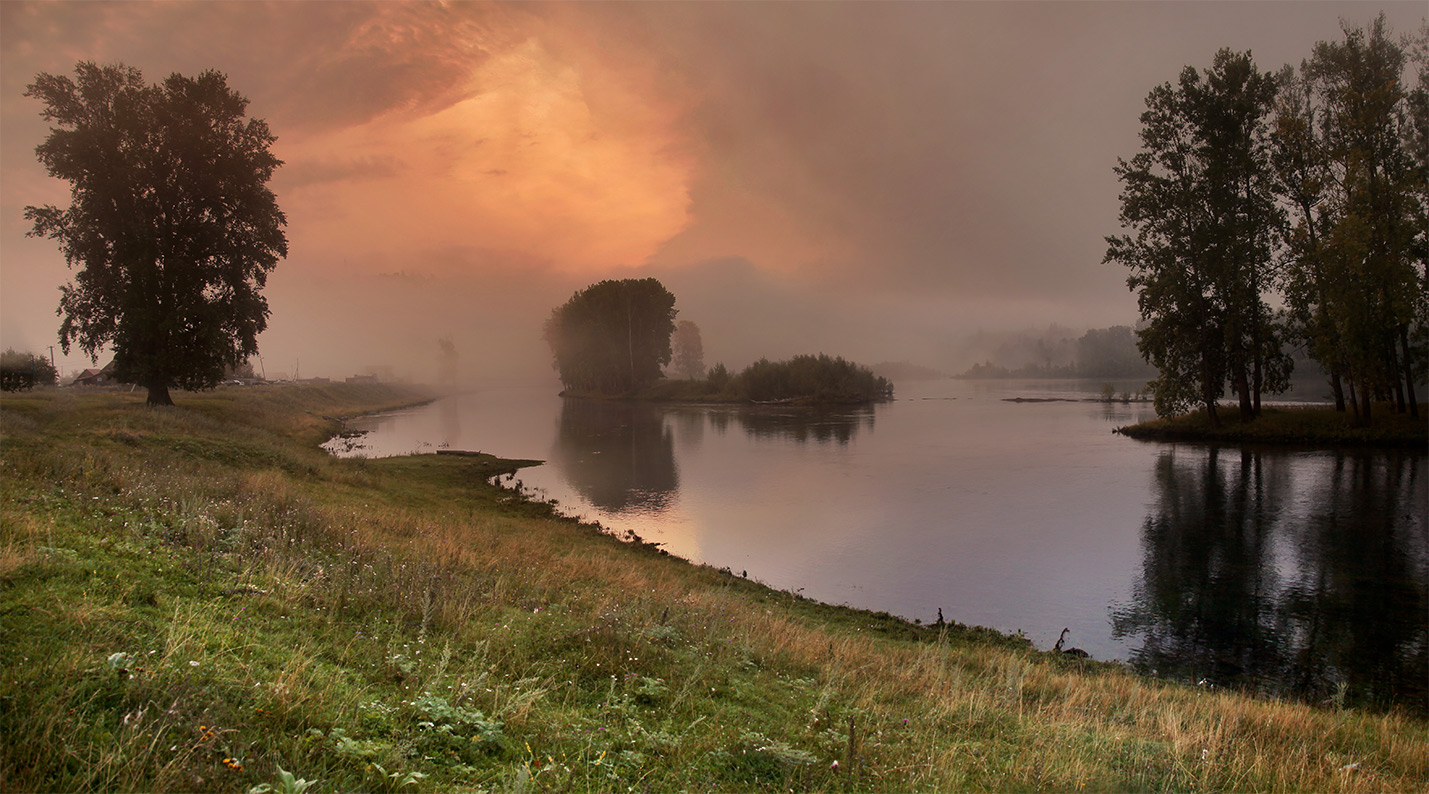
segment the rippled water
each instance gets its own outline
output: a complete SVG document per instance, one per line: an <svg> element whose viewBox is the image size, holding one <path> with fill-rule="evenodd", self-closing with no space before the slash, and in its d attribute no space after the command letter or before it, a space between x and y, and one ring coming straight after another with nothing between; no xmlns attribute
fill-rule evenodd
<svg viewBox="0 0 1429 794"><path fill-rule="evenodd" d="M858 411L716 406L662 406L561 399L554 384L497 384L413 411L368 420L349 454L385 455L453 448L548 461L517 476L570 513L662 543L670 552L815 598L932 621L940 608L948 619L1023 633L1044 649L1068 626L1068 645L1178 678L1322 700L1400 702L1423 711L1429 677L1429 533L1424 454L1279 451L1136 442L1110 430L1151 416L1150 405L1083 402L1101 383L945 381L900 385L897 401ZM1015 396L1059 401L1013 403Z"/></svg>

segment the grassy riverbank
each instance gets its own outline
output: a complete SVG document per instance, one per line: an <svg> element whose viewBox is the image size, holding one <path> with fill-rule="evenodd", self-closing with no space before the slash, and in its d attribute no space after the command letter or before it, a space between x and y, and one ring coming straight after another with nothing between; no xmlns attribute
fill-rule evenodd
<svg viewBox="0 0 1429 794"><path fill-rule="evenodd" d="M1114 667L1033 651L1025 641L975 629L916 626L882 615L825 606L598 533L486 483L517 465L487 457L428 456L369 461L332 459L315 446L338 426L326 418L412 402L422 396L380 386L289 387L178 395L176 409L147 409L131 395L32 394L0 402L0 648L0 790L247 790L280 782L279 767L330 791L1025 790L1419 791L1429 784L1429 725L1415 718L1262 701L1132 676Z"/></svg>
<svg viewBox="0 0 1429 794"><path fill-rule="evenodd" d="M1263 408L1261 416L1250 422L1242 422L1234 406L1224 406L1220 412L1221 427L1213 428L1204 409L1176 417L1160 418L1121 428L1117 432L1138 439L1164 441L1198 441L1240 444L1265 444L1329 448L1344 447L1429 449L1429 420L1392 413L1388 404L1376 405L1372 425L1367 428L1353 427L1351 415L1321 406L1287 406Z"/></svg>

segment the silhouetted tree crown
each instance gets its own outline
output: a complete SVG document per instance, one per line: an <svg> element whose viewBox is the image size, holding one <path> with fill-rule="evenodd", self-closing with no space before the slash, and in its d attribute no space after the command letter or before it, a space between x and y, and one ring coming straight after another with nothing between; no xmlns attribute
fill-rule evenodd
<svg viewBox="0 0 1429 794"><path fill-rule="evenodd" d="M544 337L553 353L553 364L566 390L603 394L628 394L661 378L661 368L671 361L671 335L674 331L675 297L655 278L602 281L576 293L569 301L553 310L544 327Z"/></svg>
<svg viewBox="0 0 1429 794"><path fill-rule="evenodd" d="M1121 222L1135 234L1108 238L1107 260L1129 267L1128 287L1136 291L1144 326L1138 333L1140 350L1160 373L1152 385L1158 414L1180 413L1198 404L1205 407L1213 424L1217 423L1216 403L1228 381L1238 395L1243 420L1259 414L1261 393L1284 390L1291 362L1280 350L1281 330L1265 298L1272 285L1272 251L1279 215L1271 192L1268 148L1263 120L1271 110L1277 88L1273 77L1258 70L1249 54L1221 50L1204 74L1187 66L1175 85L1165 84L1152 90L1141 118L1142 151L1115 169L1123 185Z"/></svg>
<svg viewBox="0 0 1429 794"><path fill-rule="evenodd" d="M223 74L209 70L192 79L175 73L159 84L146 84L137 68L80 62L74 78L40 73L25 93L44 102L43 118L54 126L35 152L51 176L71 182L71 205L26 207L32 235L56 240L68 263L78 270L72 283L62 287L60 344L67 353L74 342L93 359L106 343L113 346L116 377L148 387L149 404L172 404L168 388L201 389L217 385L227 366L236 366L257 352L256 336L265 328L270 309L260 292L277 261L287 255L286 220L267 184L281 162L269 150L275 138L262 120L246 118L247 99L230 89Z"/></svg>
<svg viewBox="0 0 1429 794"><path fill-rule="evenodd" d="M1374 401L1390 401L1394 411L1419 416L1417 388L1429 369L1429 64L1429 27L1406 49L1392 39L1382 14L1366 29L1344 26L1342 41L1320 42L1298 70L1288 66L1275 76L1259 73L1248 55L1221 51L1204 75L1188 66L1178 82L1153 89L1142 117L1142 151L1115 169L1123 185L1121 222L1134 234L1108 238L1107 260L1127 265L1145 324L1138 333L1141 352L1161 373L1153 385L1159 413L1174 413L1202 404L1215 424L1216 402L1228 382L1239 397L1243 419L1259 414L1261 394L1277 392L1287 381L1292 360L1281 350L1288 341L1302 348L1327 371L1338 411L1352 410L1357 425L1369 425ZM1272 295L1286 308L1272 314L1266 297ZM1410 63L1418 69L1417 86L1405 76Z"/></svg>
<svg viewBox="0 0 1429 794"><path fill-rule="evenodd" d="M1420 41L1418 87L1406 91L1404 50L1388 35L1383 14L1366 30L1346 26L1342 42L1320 42L1299 70L1283 69L1273 137L1277 187L1294 225L1286 235L1284 290L1295 336L1330 375L1337 408L1345 411L1347 396L1357 424L1370 424L1373 400L1392 396L1396 410L1419 416L1415 383L1425 378L1429 309L1429 152L1424 149L1429 126L1429 63L1424 62L1425 39Z"/></svg>

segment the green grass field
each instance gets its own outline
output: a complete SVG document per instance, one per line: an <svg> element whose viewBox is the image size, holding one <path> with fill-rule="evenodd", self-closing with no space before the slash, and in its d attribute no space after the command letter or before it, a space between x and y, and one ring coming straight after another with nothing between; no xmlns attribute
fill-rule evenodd
<svg viewBox="0 0 1429 794"><path fill-rule="evenodd" d="M0 791L493 791L1424 791L1429 785L1429 725L1413 717L1264 701L1138 677L1117 667L1035 651L1023 640L976 628L916 626L885 615L826 606L662 554L651 545L599 533L487 482L520 464L487 457L426 456L366 461L333 459L316 446L339 426L329 418L420 401L423 395L387 386L232 388L177 396L175 409L148 409L138 395L37 392L0 401Z"/></svg>

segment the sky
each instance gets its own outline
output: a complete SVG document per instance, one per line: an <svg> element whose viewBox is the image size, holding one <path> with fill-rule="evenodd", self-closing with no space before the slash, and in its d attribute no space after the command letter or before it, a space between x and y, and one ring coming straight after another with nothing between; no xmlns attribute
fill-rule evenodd
<svg viewBox="0 0 1429 794"><path fill-rule="evenodd" d="M951 372L971 364L968 335L1058 324L1073 329L1135 323L1137 309L1120 266L1103 263L1106 236L1119 233L1116 159L1135 155L1145 96L1188 66L1207 68L1218 49L1250 50L1261 69L1275 70L1383 12L1396 35L1416 32L1425 18L1423 2L820 2L798 3L24 2L0 1L0 346L55 354L63 373L91 364L75 347L67 357L57 347L59 287L72 276L53 241L26 237L25 206L68 203L68 184L47 176L33 152L48 132L38 101L23 94L38 73L71 74L78 61L137 66L148 80L219 70L279 138L272 149L285 163L270 183L288 219L289 256L273 272L265 292L272 312L257 362L267 376L342 377L379 368L420 381L436 378L440 337L454 340L465 378L550 375L541 322L576 291L602 279L655 276L675 294L680 318L701 326L707 362L741 367L756 359L822 352L868 363L901 359Z"/></svg>

